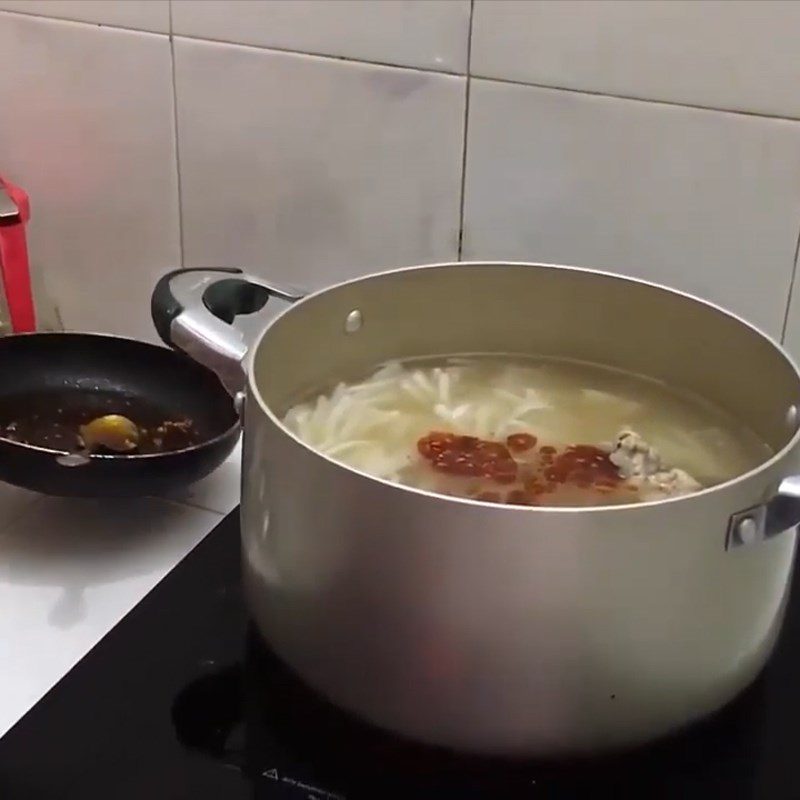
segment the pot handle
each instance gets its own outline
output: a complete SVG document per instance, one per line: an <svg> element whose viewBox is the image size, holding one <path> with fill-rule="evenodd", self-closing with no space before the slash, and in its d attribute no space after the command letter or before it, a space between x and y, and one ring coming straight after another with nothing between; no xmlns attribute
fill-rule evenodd
<svg viewBox="0 0 800 800"><path fill-rule="evenodd" d="M767 502L733 514L730 519L726 539L726 550L753 545L776 536L800 525L800 476L786 477L780 484L776 495Z"/></svg>
<svg viewBox="0 0 800 800"><path fill-rule="evenodd" d="M279 287L236 268L188 268L175 270L163 276L155 286L151 299L151 315L158 334L167 345L184 352L196 361L215 372L229 393L234 397L245 389L246 375L243 361L247 353L247 344L243 333L233 325L237 315L261 313L271 298L291 303L302 298L306 294L297 289Z"/></svg>

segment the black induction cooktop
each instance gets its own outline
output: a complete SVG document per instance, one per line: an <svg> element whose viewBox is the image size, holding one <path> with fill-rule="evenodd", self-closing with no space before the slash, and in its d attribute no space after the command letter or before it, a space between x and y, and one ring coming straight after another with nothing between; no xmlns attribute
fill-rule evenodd
<svg viewBox="0 0 800 800"><path fill-rule="evenodd" d="M800 798L800 599L794 594L777 654L755 685L722 712L675 737L639 751L596 761L550 763L478 759L416 746L370 728L337 711L296 681L266 648L247 621L239 589L238 513L229 516L1 740L0 745L0 799L68 798L74 800L286 798L308 800L416 798L581 798L608 788L617 797L654 798Z"/></svg>

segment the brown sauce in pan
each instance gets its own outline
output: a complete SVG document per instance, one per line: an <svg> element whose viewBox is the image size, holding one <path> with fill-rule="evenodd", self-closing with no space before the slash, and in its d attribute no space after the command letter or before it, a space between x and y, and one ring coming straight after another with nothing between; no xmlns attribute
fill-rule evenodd
<svg viewBox="0 0 800 800"><path fill-rule="evenodd" d="M0 438L16 441L56 450L73 451L80 449L79 428L95 418L109 414L121 414L135 423L140 430L139 446L132 454L147 454L180 450L210 439L211 432L205 431L192 420L138 397L127 397L116 392L67 389L69 390L14 395L0 399Z"/></svg>

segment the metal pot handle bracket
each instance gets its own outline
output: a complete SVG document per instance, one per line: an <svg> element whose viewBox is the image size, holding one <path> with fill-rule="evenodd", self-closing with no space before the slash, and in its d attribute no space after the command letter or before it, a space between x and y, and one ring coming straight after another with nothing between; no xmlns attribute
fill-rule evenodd
<svg viewBox="0 0 800 800"><path fill-rule="evenodd" d="M192 268L174 270L161 278L155 286L151 299L151 315L158 334L166 344L184 352L196 361L214 371L229 393L237 400L242 396L246 381L246 373L243 361L248 351L244 333L233 325L236 316L261 313L272 298L291 303L301 299L306 293L297 289L276 286L257 277L249 275L237 268Z"/></svg>
<svg viewBox="0 0 800 800"><path fill-rule="evenodd" d="M800 476L792 476L786 478L780 483L777 494L765 503L743 510L732 515L729 522L726 540L726 550L753 545L776 536L800 524Z"/></svg>

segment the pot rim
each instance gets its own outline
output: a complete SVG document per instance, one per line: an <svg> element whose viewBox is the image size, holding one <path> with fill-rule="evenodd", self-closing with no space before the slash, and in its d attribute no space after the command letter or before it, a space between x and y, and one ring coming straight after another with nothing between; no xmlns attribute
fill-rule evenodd
<svg viewBox="0 0 800 800"><path fill-rule="evenodd" d="M286 315L293 313L304 304L329 291L389 275L418 272L431 269L469 266L480 267L534 267L601 276L624 282L653 288L691 301L733 320L764 340L780 354L792 369L800 385L800 370L797 363L782 345L755 325L737 314L717 304L692 294L655 282L598 269L540 262L478 260L474 261L442 262L386 269L338 282L310 293L281 311L261 330L248 351L246 367L248 394L257 401L259 408L279 430L311 454L359 477L395 490L425 497L442 502L456 503L514 513L542 512L567 514L597 512L615 514L695 500L727 489L768 472L800 444L800 424L786 444L769 458L750 470L723 482L691 494L637 503L594 506L524 506L504 505L463 497L444 495L381 478L343 463L320 452L304 442L285 426L265 401L255 381L252 366L254 357L271 328Z"/></svg>

